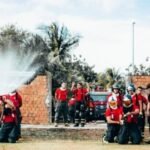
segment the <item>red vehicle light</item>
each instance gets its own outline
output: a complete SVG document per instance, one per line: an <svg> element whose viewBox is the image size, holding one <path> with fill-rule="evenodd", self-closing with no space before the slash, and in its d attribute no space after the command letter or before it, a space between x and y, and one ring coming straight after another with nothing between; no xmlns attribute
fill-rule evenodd
<svg viewBox="0 0 150 150"><path fill-rule="evenodd" d="M97 105L106 105L106 101L95 101L94 104Z"/></svg>

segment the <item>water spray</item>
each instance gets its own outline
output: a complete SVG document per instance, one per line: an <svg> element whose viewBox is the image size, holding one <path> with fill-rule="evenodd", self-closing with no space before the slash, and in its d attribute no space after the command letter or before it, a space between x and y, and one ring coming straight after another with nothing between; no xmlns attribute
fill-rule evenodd
<svg viewBox="0 0 150 150"><path fill-rule="evenodd" d="M18 51L13 49L8 49L3 53L4 52L0 52L0 95L6 94L11 92L17 89L25 83L27 82L34 77L35 77L37 72L41 66L34 63L38 55L37 53L30 51L29 51L25 53L18 54Z"/></svg>

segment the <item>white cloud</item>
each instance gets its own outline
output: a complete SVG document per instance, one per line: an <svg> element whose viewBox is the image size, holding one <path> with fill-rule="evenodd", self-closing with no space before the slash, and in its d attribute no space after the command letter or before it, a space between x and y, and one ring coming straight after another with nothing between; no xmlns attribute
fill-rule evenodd
<svg viewBox="0 0 150 150"><path fill-rule="evenodd" d="M98 9L103 9L103 11L108 12L110 12L117 8L118 8L118 6L124 1L116 0L80 0L78 1L83 3L84 6L84 3L86 7L90 8L91 7L95 7L96 9L100 8Z"/></svg>
<svg viewBox="0 0 150 150"><path fill-rule="evenodd" d="M70 1L68 0L32 0L33 3L39 5L40 3L40 6L49 6L60 7L61 6L62 7Z"/></svg>
<svg viewBox="0 0 150 150"><path fill-rule="evenodd" d="M102 0L102 5L103 9L107 12L111 12L112 11L120 6L121 2L120 0Z"/></svg>
<svg viewBox="0 0 150 150"><path fill-rule="evenodd" d="M125 8L130 9L134 8L135 4L135 0L76 0L73 4L75 3L78 4L79 7L82 6L82 8L87 8L90 12L91 10L91 9L96 11L98 10L99 12L108 13L113 13L111 12L118 10L116 9Z"/></svg>
<svg viewBox="0 0 150 150"><path fill-rule="evenodd" d="M124 8L127 12L132 9L135 5L135 0L75 0L42 0L27 0L24 4L13 1L15 2L7 5L7 1L0 2L0 6L1 10L0 17L1 20L0 25L4 25L10 23L14 23L28 30L33 31L41 24L49 24L53 21L58 21L58 23L64 23L72 32L81 34L83 37L81 40L79 47L75 50L73 52L77 54L82 54L86 59L90 65L95 65L95 70L99 72L103 70L108 67L113 67L122 68L122 70L126 67L131 63L132 45L132 30L131 19L114 19L110 18L100 17L101 15L110 14L116 10ZM150 35L150 29L148 25L144 23L138 23L141 20L138 20L135 26L135 58L136 64L143 62L148 55L149 57L149 51L150 47L149 43ZM88 17L88 13L92 12L96 12L96 16ZM82 10L78 12L78 10Z"/></svg>
<svg viewBox="0 0 150 150"><path fill-rule="evenodd" d="M80 46L74 52L74 53L83 55L91 65L95 65L95 70L99 72L104 70L108 67L115 67L120 68L122 72L132 61L132 22L127 20L91 20L85 19L81 17L75 17L63 16L59 18L62 21L73 31L80 33L84 37L81 39ZM150 33L150 29L148 26L146 27L141 24L135 26L135 34L135 64L139 64L145 62L145 58L150 55L149 54L150 44L149 46Z"/></svg>

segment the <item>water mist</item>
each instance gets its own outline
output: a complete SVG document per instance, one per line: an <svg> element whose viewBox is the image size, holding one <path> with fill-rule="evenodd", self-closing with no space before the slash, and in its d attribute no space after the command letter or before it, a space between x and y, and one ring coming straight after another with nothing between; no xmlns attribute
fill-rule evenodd
<svg viewBox="0 0 150 150"><path fill-rule="evenodd" d="M6 94L12 92L12 91L17 89L23 84L32 78L36 73L40 66L36 65L37 66L33 65L33 64L35 60L38 56L38 54L34 52L30 51L29 51L25 53L24 52L20 53L12 48L13 49L8 49L4 51L0 52L0 95Z"/></svg>

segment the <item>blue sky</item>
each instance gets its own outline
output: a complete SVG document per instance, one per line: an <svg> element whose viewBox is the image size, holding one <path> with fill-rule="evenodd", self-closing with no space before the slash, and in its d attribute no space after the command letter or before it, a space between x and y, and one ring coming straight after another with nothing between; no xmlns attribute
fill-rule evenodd
<svg viewBox="0 0 150 150"><path fill-rule="evenodd" d="M95 71L100 72L104 70L109 67L114 67L120 69L122 72L132 61L132 22L135 21L135 64L143 63L146 65L150 65L145 60L147 56L150 57L150 1L148 0L28 0L24 1L18 0L1 0L0 3L0 26L13 23L22 28L34 32L38 32L37 27L42 24L49 24L54 21L57 21L58 23L66 25L72 33L79 33L82 37L78 48L75 49L71 52L78 55L82 55L87 61L90 65L95 65Z"/></svg>

